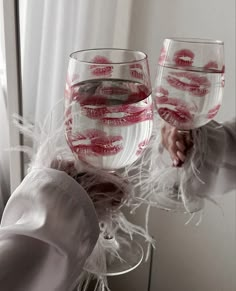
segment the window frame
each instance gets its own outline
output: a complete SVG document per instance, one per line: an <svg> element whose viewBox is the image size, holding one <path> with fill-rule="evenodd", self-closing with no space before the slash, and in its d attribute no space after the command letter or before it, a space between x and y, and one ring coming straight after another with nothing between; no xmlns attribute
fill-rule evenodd
<svg viewBox="0 0 236 291"><path fill-rule="evenodd" d="M4 24L5 46L6 67L7 105L7 110L9 125L9 141L10 149L13 149L18 146L23 144L23 137L13 122L13 114L16 114L22 116L22 98L21 63L20 33L19 10L19 5L20 0L3 0L3 18ZM23 178L23 170L24 166L23 161L23 153L16 150L11 150L10 153L9 163L10 173L10 182L11 194L21 182Z"/></svg>

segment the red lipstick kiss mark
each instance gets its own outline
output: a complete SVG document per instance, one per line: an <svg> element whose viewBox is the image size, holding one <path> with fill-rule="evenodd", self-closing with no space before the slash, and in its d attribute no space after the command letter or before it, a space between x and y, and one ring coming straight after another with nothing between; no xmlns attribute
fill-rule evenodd
<svg viewBox="0 0 236 291"><path fill-rule="evenodd" d="M159 114L161 118L168 122L172 125L176 127L182 124L191 123L192 123L194 115L190 113L190 109L187 104L183 101L175 98L171 98L165 95L160 96L162 97L157 97L156 99L156 103L161 106L161 107L157 109ZM162 106L166 104L166 107Z"/></svg>
<svg viewBox="0 0 236 291"><path fill-rule="evenodd" d="M196 105L194 104L191 106L182 100L176 99L177 98L173 98L166 96L156 97L156 102L159 106L160 105L164 104L174 106L181 109L185 109L184 110L189 112L190 115L190 111L197 112L198 109Z"/></svg>
<svg viewBox="0 0 236 291"><path fill-rule="evenodd" d="M65 112L65 122L64 122L66 129L66 131L71 131L72 129L72 120L71 111L71 107L69 107Z"/></svg>
<svg viewBox="0 0 236 291"><path fill-rule="evenodd" d="M161 118L168 122L172 125L176 127L182 127L179 125L191 124L193 120L194 116L195 115L190 112L196 112L198 109L196 105L194 104L190 105L184 101L176 98L172 98L168 96L169 94L168 90L167 90L160 86L157 89L155 101L157 106L157 110ZM165 105L167 106L162 106Z"/></svg>
<svg viewBox="0 0 236 291"><path fill-rule="evenodd" d="M143 72L143 68L141 64L133 64L129 66L130 70L130 75L134 78L141 80L145 79L144 78Z"/></svg>
<svg viewBox="0 0 236 291"><path fill-rule="evenodd" d="M103 56L98 55L96 56L92 59L92 61L93 63L98 64L108 64L112 62L107 58Z"/></svg>
<svg viewBox="0 0 236 291"><path fill-rule="evenodd" d="M183 50L176 51L174 55L173 60L174 61L176 65L181 66L192 66L192 64L194 60L194 54L191 50L185 49L181 49Z"/></svg>
<svg viewBox="0 0 236 291"><path fill-rule="evenodd" d="M208 111L207 118L209 119L213 119L215 117L219 110L221 106L219 103L218 105L217 105L213 108Z"/></svg>
<svg viewBox="0 0 236 291"><path fill-rule="evenodd" d="M141 155L148 145L149 143L149 139L147 139L143 140L143 141L139 143L137 152L136 153L137 156Z"/></svg>
<svg viewBox="0 0 236 291"><path fill-rule="evenodd" d="M153 120L153 110L152 105L138 106L134 105L130 105L126 105L116 106L99 106L101 107L93 106L83 106L83 114L92 119L98 119L102 123L106 125L113 126L126 126L131 125L148 120Z"/></svg>
<svg viewBox="0 0 236 291"><path fill-rule="evenodd" d="M140 91L138 92L129 94L127 100L126 99L125 104L136 103L141 101L147 99L148 96L146 92L142 91Z"/></svg>
<svg viewBox="0 0 236 291"><path fill-rule="evenodd" d="M111 76L113 70L113 66L111 65L105 65L107 64L111 64L111 62L105 57L97 55L92 61L94 64L90 66L91 72L92 75L97 76Z"/></svg>
<svg viewBox="0 0 236 291"><path fill-rule="evenodd" d="M143 68L141 64L137 63L133 64L129 66L131 70L132 69L138 69L142 70Z"/></svg>
<svg viewBox="0 0 236 291"><path fill-rule="evenodd" d="M151 93L147 86L140 84L139 83L138 87L136 83L133 89L132 87L132 83L130 86L131 92L128 96L124 103L122 104L128 104L137 103L141 101L142 101L147 104L148 104L148 100L147 98Z"/></svg>
<svg viewBox="0 0 236 291"><path fill-rule="evenodd" d="M101 94L106 95L125 95L130 93L130 90L127 88L118 87L110 86L106 86L108 87L104 87L100 90L101 92Z"/></svg>
<svg viewBox="0 0 236 291"><path fill-rule="evenodd" d="M168 90L163 88L164 87L159 86L158 88L157 86L156 92L157 96L156 97L158 98L166 96L170 95L169 94Z"/></svg>
<svg viewBox="0 0 236 291"><path fill-rule="evenodd" d="M92 119L98 119L105 114L106 114L107 110L107 106L108 98L105 96L92 96L90 97L80 101L81 111L81 113L88 117Z"/></svg>
<svg viewBox="0 0 236 291"><path fill-rule="evenodd" d="M111 76L113 68L113 66L97 66L97 67L93 69L91 73L95 76Z"/></svg>
<svg viewBox="0 0 236 291"><path fill-rule="evenodd" d="M166 59L166 49L163 47L162 47L158 61L159 66L160 65L163 65Z"/></svg>
<svg viewBox="0 0 236 291"><path fill-rule="evenodd" d="M122 140L123 140L122 136L108 136L105 132L98 130L93 129L87 130L82 132L75 135L68 135L69 144L73 152L75 152L78 156L85 157L86 155L99 156L109 156L114 155L118 153L123 150Z"/></svg>
<svg viewBox="0 0 236 291"><path fill-rule="evenodd" d="M209 88L211 87L211 83L208 79L207 77L202 76L198 76L197 74L189 72L170 72L166 79L169 84L170 85L175 88L184 91L188 91L191 95L199 97L203 97L207 95L209 92Z"/></svg>
<svg viewBox="0 0 236 291"><path fill-rule="evenodd" d="M91 105L95 106L102 105L106 105L108 101L108 98L106 96L102 95L94 95L83 99L84 100L80 100L80 105L82 106Z"/></svg>
<svg viewBox="0 0 236 291"><path fill-rule="evenodd" d="M176 107L175 110L172 110L166 107L163 107L158 109L158 112L161 118L165 120L167 122L176 127L179 127L176 125L188 123L192 122L192 117L190 113L184 108L180 108Z"/></svg>
<svg viewBox="0 0 236 291"><path fill-rule="evenodd" d="M210 61L204 66L204 70L205 69L211 70L212 68L212 70L217 69L218 69L218 65L216 61Z"/></svg>
<svg viewBox="0 0 236 291"><path fill-rule="evenodd" d="M131 125L145 121L154 119L153 118L153 111L151 106L144 108L146 109L136 107L128 106L129 107L122 106L119 113L123 114L119 117L112 117L113 113L110 118L108 114L102 118L101 117L101 122L104 124L111 126L126 126Z"/></svg>

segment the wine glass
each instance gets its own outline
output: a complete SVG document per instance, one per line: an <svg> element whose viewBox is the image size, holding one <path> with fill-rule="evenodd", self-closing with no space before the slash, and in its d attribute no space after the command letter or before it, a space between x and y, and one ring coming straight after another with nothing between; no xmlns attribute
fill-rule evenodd
<svg viewBox="0 0 236 291"><path fill-rule="evenodd" d="M150 80L147 56L143 52L121 49L108 49L92 49L77 51L70 55L65 94L65 133L68 144L76 159L87 165L92 166L99 175L99 170L103 170L117 177L119 170L135 162L147 146L152 133L153 117L153 109ZM130 271L140 264L143 256L143 251L141 247L136 241L132 240L127 244L123 234L117 232L112 222L113 215L120 211L121 205L125 203L125 199L120 198L120 203L114 204L107 210L109 218L100 220L100 239L107 248L116 248L117 257L107 251L106 270L105 275L118 275ZM101 270L86 265L87 270L93 273L101 273ZM101 190L101 194L106 192L106 186ZM87 174L88 179L92 178Z"/></svg>
<svg viewBox="0 0 236 291"><path fill-rule="evenodd" d="M180 133L184 134L190 130L201 127L206 124L215 117L222 103L224 84L224 74L225 70L224 59L224 42L217 40L186 38L165 38L159 58L157 75L153 91L153 96L157 111L159 115L164 121L177 128ZM172 189L174 193L170 193L171 199L175 199L180 202L182 198L178 195L179 191L179 184L177 183ZM177 168L177 175L181 171Z"/></svg>

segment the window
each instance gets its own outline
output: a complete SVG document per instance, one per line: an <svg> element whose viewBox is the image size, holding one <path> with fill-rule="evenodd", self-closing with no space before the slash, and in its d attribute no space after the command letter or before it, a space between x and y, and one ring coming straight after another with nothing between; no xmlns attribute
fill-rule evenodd
<svg viewBox="0 0 236 291"><path fill-rule="evenodd" d="M4 29L3 12L3 0L0 0L0 87L6 102L6 70L5 53L5 49L4 45L5 41L4 36Z"/></svg>

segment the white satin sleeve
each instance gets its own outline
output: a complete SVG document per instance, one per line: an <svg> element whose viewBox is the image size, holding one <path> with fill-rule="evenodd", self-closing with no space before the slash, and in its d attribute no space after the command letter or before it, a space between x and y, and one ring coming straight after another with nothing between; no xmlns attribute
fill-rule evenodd
<svg viewBox="0 0 236 291"><path fill-rule="evenodd" d="M236 189L236 118L232 119L232 120L222 124L213 121L206 125L204 128L206 138L205 147L198 152L204 152L202 162L198 169L198 174L197 172L198 179L192 172L192 178L188 181L186 189L187 193L193 193L199 197L203 197L203 198L217 195L218 196Z"/></svg>
<svg viewBox="0 0 236 291"><path fill-rule="evenodd" d="M98 221L94 207L86 192L78 183L65 173L61 171L50 169L40 169L31 171L25 178L9 199L3 214L0 231L0 290L9 291L72 291L76 285L81 271L86 260L92 251L96 243L99 233Z"/></svg>

